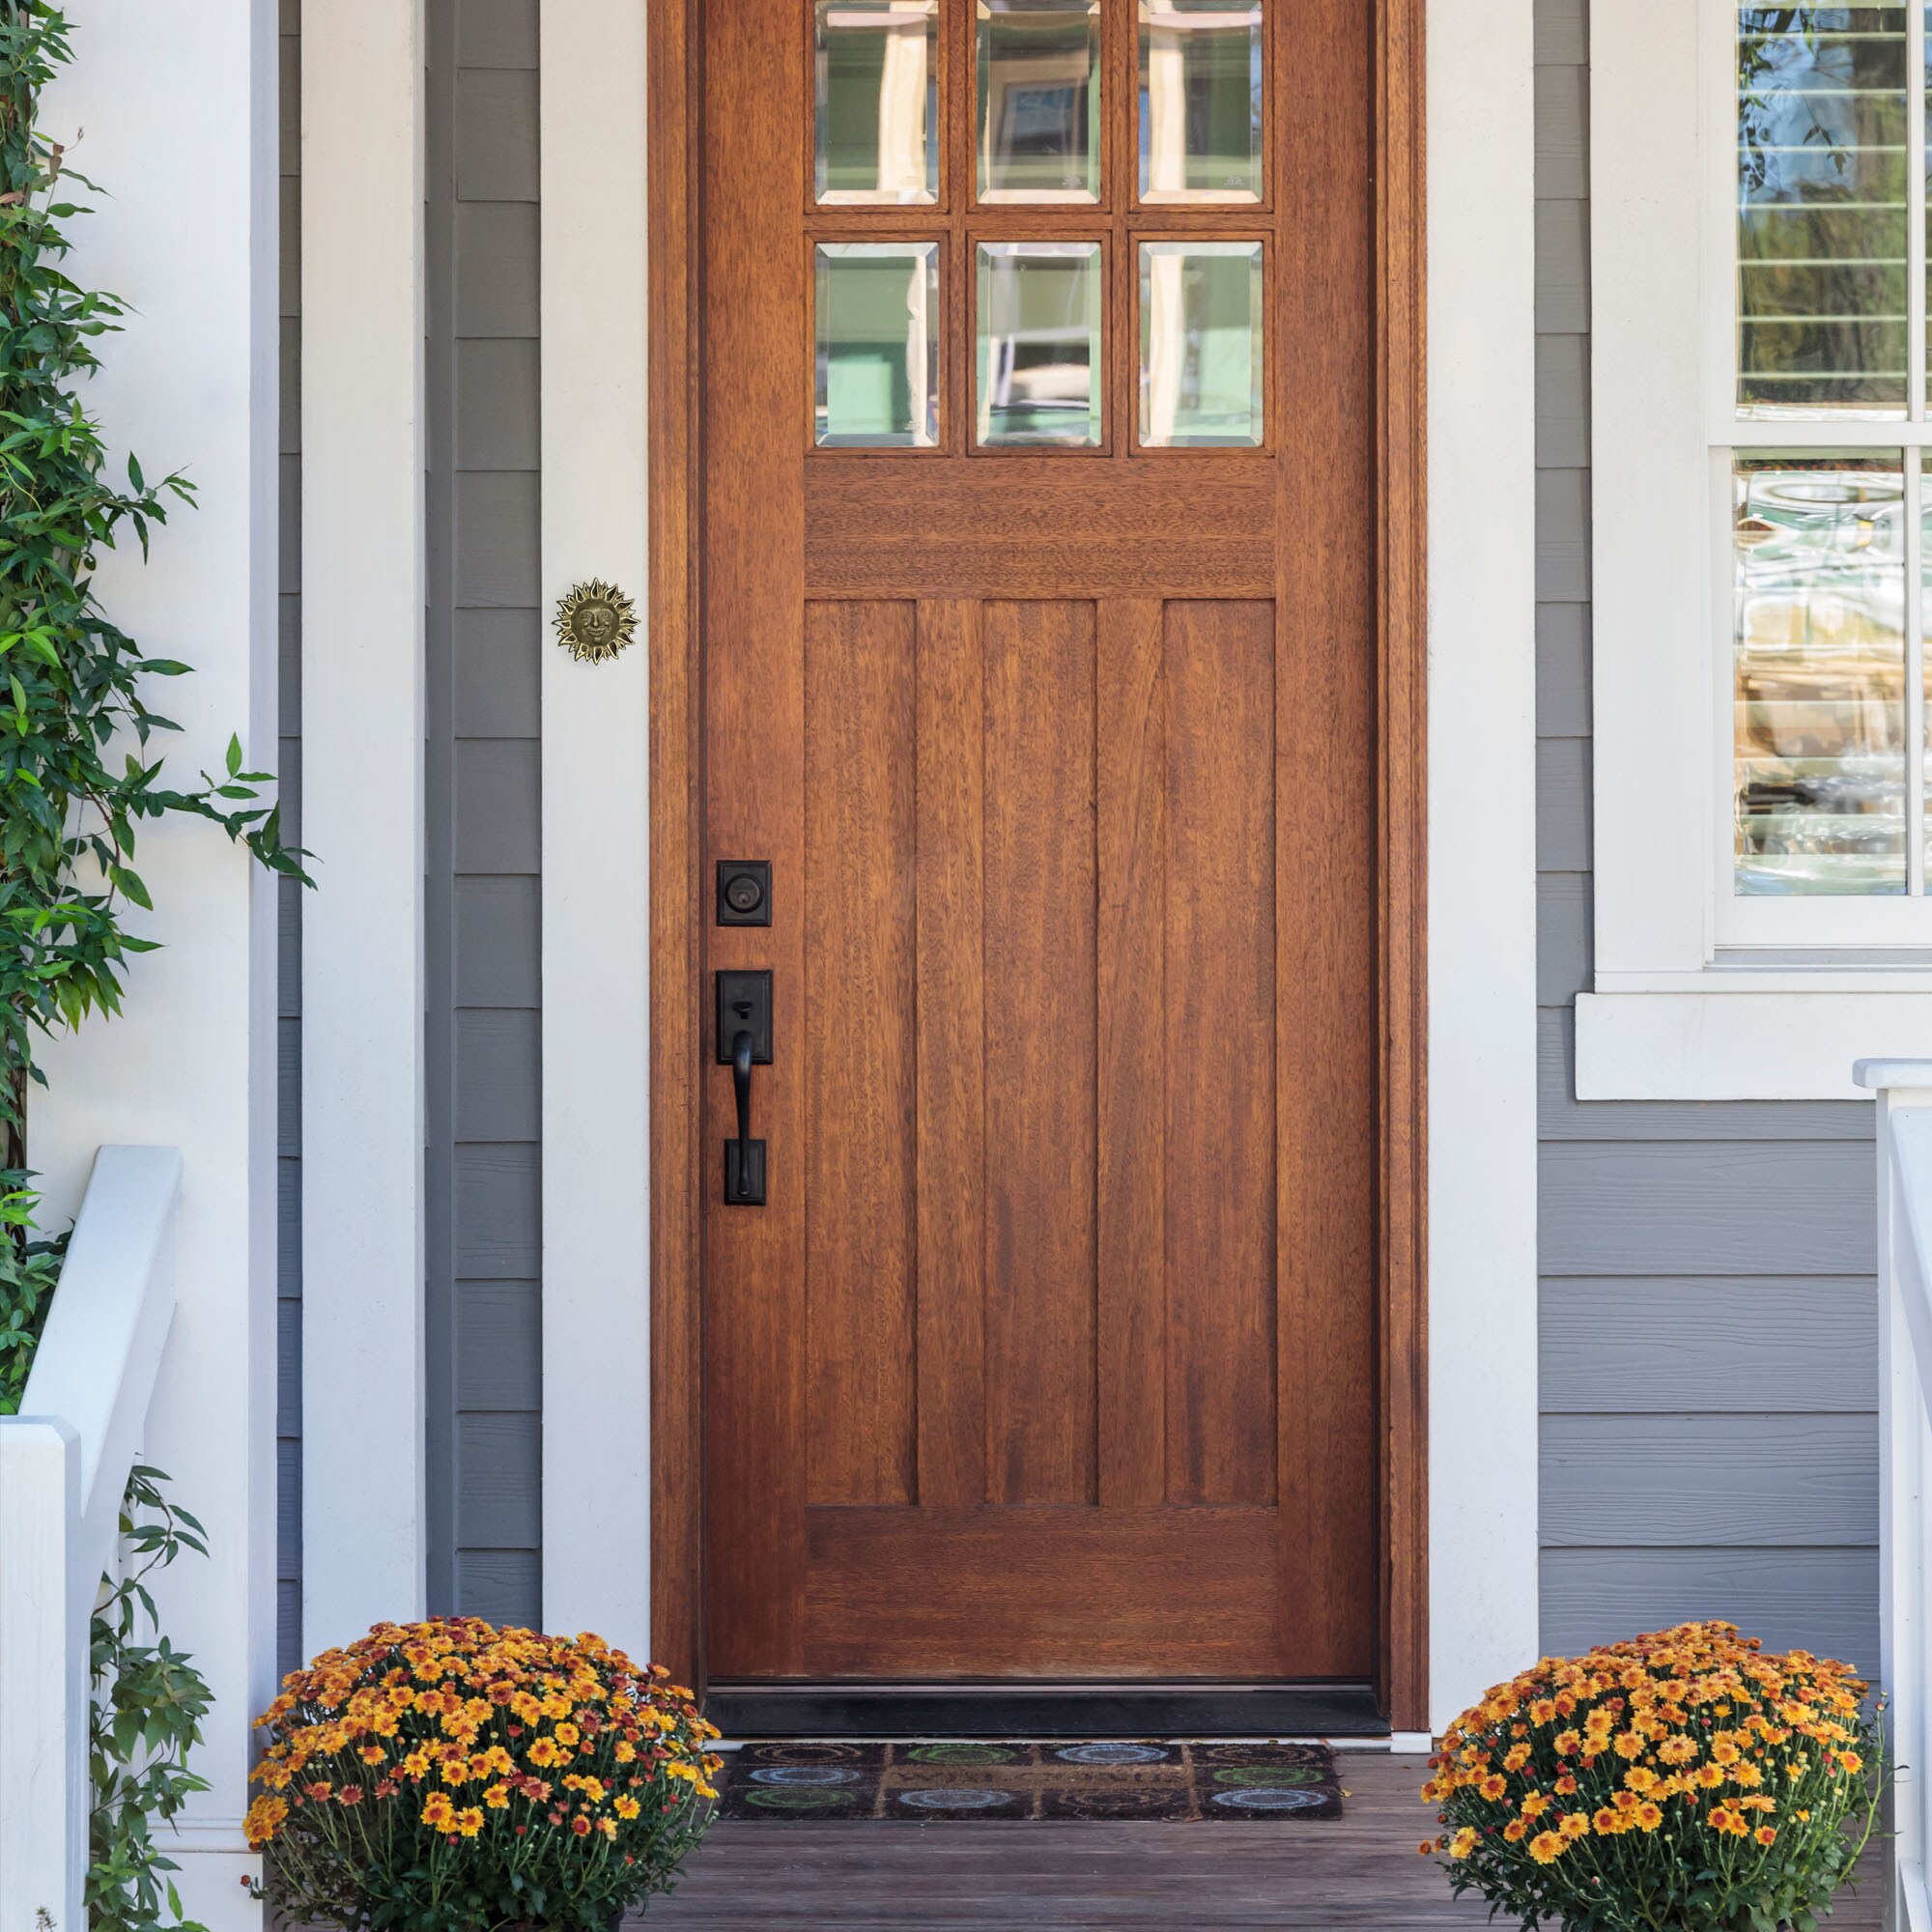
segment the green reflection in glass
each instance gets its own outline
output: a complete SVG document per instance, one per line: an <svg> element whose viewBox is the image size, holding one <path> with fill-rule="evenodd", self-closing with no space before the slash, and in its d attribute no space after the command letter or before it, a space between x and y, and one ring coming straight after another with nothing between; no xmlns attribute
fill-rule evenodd
<svg viewBox="0 0 1932 1932"><path fill-rule="evenodd" d="M1138 435L1142 446L1253 446L1263 442L1264 306L1262 242L1160 242L1140 245L1141 345Z"/></svg>
<svg viewBox="0 0 1932 1932"><path fill-rule="evenodd" d="M1739 896L1899 895L1906 891L1904 730L1904 492L1900 451L1768 450L1738 453L1733 464L1735 890Z"/></svg>
<svg viewBox="0 0 1932 1932"><path fill-rule="evenodd" d="M1261 0L1139 0L1139 177L1141 201L1148 204L1253 204L1262 199L1263 28Z"/></svg>
<svg viewBox="0 0 1932 1932"><path fill-rule="evenodd" d="M1101 362L1101 248L1099 242L997 242L978 245L977 440L980 445L1041 444L1098 446L1103 439Z"/></svg>
<svg viewBox="0 0 1932 1932"><path fill-rule="evenodd" d="M1905 0L1872 0L1868 5L1740 5L1737 12L1738 269L1738 406L1753 416L1847 412L1882 416L1902 414L1907 399L1907 13Z"/></svg>
<svg viewBox="0 0 1932 1932"><path fill-rule="evenodd" d="M979 198L983 203L1097 203L1101 185L1100 14L1098 0L977 0Z"/></svg>
<svg viewBox="0 0 1932 1932"><path fill-rule="evenodd" d="M938 242L838 242L816 246L816 441L823 446L934 446L938 440Z"/></svg>
<svg viewBox="0 0 1932 1932"><path fill-rule="evenodd" d="M820 204L930 205L939 199L939 164L937 68L938 0L815 0L815 195Z"/></svg>

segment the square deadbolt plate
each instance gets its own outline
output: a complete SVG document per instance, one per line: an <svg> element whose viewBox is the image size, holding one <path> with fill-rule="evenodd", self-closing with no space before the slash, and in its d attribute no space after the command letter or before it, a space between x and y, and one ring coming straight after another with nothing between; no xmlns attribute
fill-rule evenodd
<svg viewBox="0 0 1932 1932"><path fill-rule="evenodd" d="M771 926L771 864L767 861L719 861L717 867L717 893L716 921L720 926Z"/></svg>

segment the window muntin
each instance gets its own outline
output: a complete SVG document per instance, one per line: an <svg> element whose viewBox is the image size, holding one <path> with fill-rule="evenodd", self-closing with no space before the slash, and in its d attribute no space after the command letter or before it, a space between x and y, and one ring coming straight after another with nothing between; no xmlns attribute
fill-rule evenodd
<svg viewBox="0 0 1932 1932"><path fill-rule="evenodd" d="M1736 139L1723 229L1734 288L1721 378L1726 392L1712 435L1714 506L1720 518L1712 624L1723 666L1717 743L1724 776L1714 941L1718 949L1924 944L1926 693L1922 450L1932 440L1925 413L1926 13L1922 0L1772 7L1713 0L1727 24L1726 88Z"/></svg>

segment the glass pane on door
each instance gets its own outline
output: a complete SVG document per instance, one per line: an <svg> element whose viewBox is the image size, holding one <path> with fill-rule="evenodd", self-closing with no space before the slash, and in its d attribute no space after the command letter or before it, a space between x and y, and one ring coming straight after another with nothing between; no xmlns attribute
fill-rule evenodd
<svg viewBox="0 0 1932 1932"><path fill-rule="evenodd" d="M1261 0L1139 0L1139 191L1145 204L1254 204L1263 199L1263 24Z"/></svg>
<svg viewBox="0 0 1932 1932"><path fill-rule="evenodd" d="M977 440L980 445L1049 444L1096 447L1103 441L1101 333L1101 246L1097 242L980 243L978 249Z"/></svg>
<svg viewBox="0 0 1932 1932"><path fill-rule="evenodd" d="M816 384L814 439L820 446L934 446L938 440L939 323L938 242L821 242L815 249Z"/></svg>
<svg viewBox="0 0 1932 1932"><path fill-rule="evenodd" d="M1263 442L1263 254L1261 242L1143 242L1140 246L1141 354L1138 436L1141 446L1254 446Z"/></svg>
<svg viewBox="0 0 1932 1932"><path fill-rule="evenodd" d="M978 194L981 203L1097 204L1101 186L1100 0L977 0Z"/></svg>
<svg viewBox="0 0 1932 1932"><path fill-rule="evenodd" d="M820 204L931 205L939 199L939 162L937 62L938 0L815 0L815 197Z"/></svg>
<svg viewBox="0 0 1932 1932"><path fill-rule="evenodd" d="M1782 450L1739 452L1733 466L1735 892L1741 896L1905 894L1908 885L1905 841L1905 569L1904 481L1899 451Z"/></svg>

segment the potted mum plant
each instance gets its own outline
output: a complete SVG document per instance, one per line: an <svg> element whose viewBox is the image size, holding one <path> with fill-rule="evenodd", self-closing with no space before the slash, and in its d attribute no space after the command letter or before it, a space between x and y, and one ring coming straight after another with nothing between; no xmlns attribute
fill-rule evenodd
<svg viewBox="0 0 1932 1932"><path fill-rule="evenodd" d="M1443 1859L1457 1895L1473 1889L1526 1927L1559 1923L1568 1932L1809 1932L1873 1834L1881 1792L1878 1731L1861 1704L1866 1686L1845 1665L1800 1651L1769 1656L1728 1623L1690 1623L1566 1660L1548 1659L1486 1696L1448 1731L1421 1796L1437 1805L1443 1832L1420 1848Z"/></svg>
<svg viewBox="0 0 1932 1932"><path fill-rule="evenodd" d="M587 1634L572 1640L456 1617L404 1626L380 1624L362 1640L292 1674L259 1723L270 1740L252 1777L263 1787L245 1820L248 1842L269 1856L259 1891L287 1922L339 1926L347 1932L599 1932L669 1887L708 1823L719 1759L704 1748L719 1733L700 1718L690 1692Z"/></svg>

